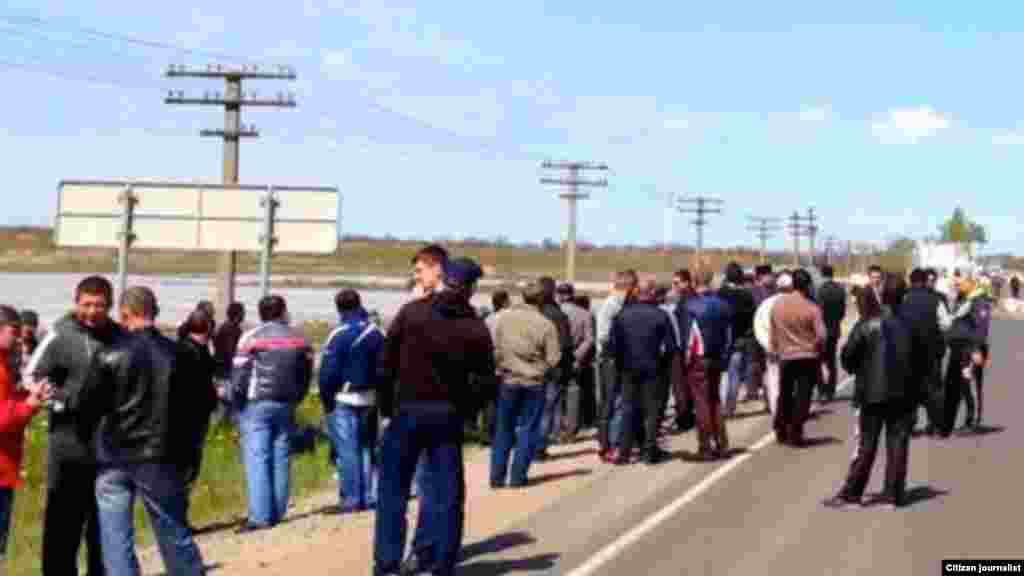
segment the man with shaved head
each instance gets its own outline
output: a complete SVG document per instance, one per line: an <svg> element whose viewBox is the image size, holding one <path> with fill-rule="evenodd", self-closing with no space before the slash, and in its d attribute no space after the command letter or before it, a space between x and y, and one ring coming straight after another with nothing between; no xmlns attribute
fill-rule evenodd
<svg viewBox="0 0 1024 576"><path fill-rule="evenodd" d="M667 458L667 453L657 445L657 432L661 414L659 368L665 358L671 358L677 349L677 345L671 321L667 313L658 306L655 294L656 284L655 279L644 279L637 288L635 299L628 302L612 323L609 342L609 352L620 375L622 387L622 440L615 463L621 465L629 462L634 442L635 431L634 420L641 413L644 419L644 445L642 449L642 457L647 464L656 464Z"/></svg>

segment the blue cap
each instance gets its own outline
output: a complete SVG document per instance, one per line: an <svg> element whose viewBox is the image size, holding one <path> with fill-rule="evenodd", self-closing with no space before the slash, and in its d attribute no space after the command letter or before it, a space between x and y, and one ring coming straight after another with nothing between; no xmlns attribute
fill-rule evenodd
<svg viewBox="0 0 1024 576"><path fill-rule="evenodd" d="M484 275L483 271L477 263L469 258L462 257L454 259L448 261L444 269L445 276L447 284L464 286L468 286L475 283Z"/></svg>

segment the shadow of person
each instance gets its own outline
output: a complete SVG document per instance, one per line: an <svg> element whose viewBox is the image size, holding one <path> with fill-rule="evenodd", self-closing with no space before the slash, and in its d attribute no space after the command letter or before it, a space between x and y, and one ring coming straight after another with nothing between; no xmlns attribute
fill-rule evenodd
<svg viewBox="0 0 1024 576"><path fill-rule="evenodd" d="M970 429L966 429L958 432L959 435L968 436L981 436L1001 433L1006 429L1005 426L998 426L980 425Z"/></svg>
<svg viewBox="0 0 1024 576"><path fill-rule="evenodd" d="M596 455L598 451L594 448L590 448L588 449L583 449L559 453L553 452L548 454L547 462L557 461L591 455Z"/></svg>
<svg viewBox="0 0 1024 576"><path fill-rule="evenodd" d="M949 494L949 491L935 488L929 485L924 485L920 486L916 486L907 490L904 497L904 506L909 507L929 500L936 499ZM865 506L879 506L888 503L884 494L875 494L866 502Z"/></svg>
<svg viewBox="0 0 1024 576"><path fill-rule="evenodd" d="M456 574L463 576L492 576L516 573L533 573L549 571L554 568L559 558L559 554L542 554L523 558L475 562L470 564L457 567Z"/></svg>
<svg viewBox="0 0 1024 576"><path fill-rule="evenodd" d="M529 533L519 531L495 535L471 544L463 546L461 553L461 558L463 562L467 561L475 557L499 553L509 549L535 543L536 539L532 537Z"/></svg>
<svg viewBox="0 0 1024 576"><path fill-rule="evenodd" d="M823 437L805 437L797 447L799 448L806 449L815 448L829 445L840 444L841 440L831 436L827 436Z"/></svg>
<svg viewBox="0 0 1024 576"><path fill-rule="evenodd" d="M543 474L529 478L527 482L528 487L547 483L577 476L584 476L592 474L592 469L588 468L579 468L563 472Z"/></svg>

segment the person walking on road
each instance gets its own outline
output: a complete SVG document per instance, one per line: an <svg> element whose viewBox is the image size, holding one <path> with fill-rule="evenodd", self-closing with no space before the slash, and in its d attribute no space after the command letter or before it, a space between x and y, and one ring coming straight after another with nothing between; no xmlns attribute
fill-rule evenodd
<svg viewBox="0 0 1024 576"><path fill-rule="evenodd" d="M161 334L154 324L158 309L155 294L146 287L131 287L121 295L120 311L123 324L130 334L95 356L88 378L79 395L80 417L77 424L83 437L95 438L95 454L99 464L95 495L98 506L104 563L109 574L136 576L142 573L135 551L134 526L134 504L137 494L141 497L168 574L195 576L205 574L205 567L187 520L187 493L181 464L196 448L190 444L197 439L197 420L186 415L207 392L187 380L179 361L182 357L176 344Z"/></svg>
<svg viewBox="0 0 1024 576"><path fill-rule="evenodd" d="M360 296L355 290L345 289L336 294L335 303L339 316L339 324L329 335L322 348L319 376L319 393L326 420L328 432L336 454L335 464L339 479L339 504L335 511L339 513L361 512L375 507L377 500L373 479L374 463L373 455L377 437L377 382L379 359L384 340L382 333L372 321L362 305Z"/></svg>
<svg viewBox="0 0 1024 576"><path fill-rule="evenodd" d="M920 391L911 375L913 340L911 330L899 313L905 290L897 283L892 283L885 289L885 303L895 314L884 316L874 290L863 290L858 295L859 319L842 350L842 365L847 372L855 375L855 401L859 406L859 446L842 487L836 496L825 501L826 507L837 508L860 504L869 480L883 427L885 431L887 452L883 501L895 507L903 507L906 503L906 483L911 427Z"/></svg>
<svg viewBox="0 0 1024 576"><path fill-rule="evenodd" d="M616 464L621 465L628 464L632 455L636 427L634 420L638 414L642 414L644 427L643 445L641 451L643 461L650 465L664 461L669 454L657 445L659 423L661 419L661 385L663 381L658 375L665 359L674 357L678 346L669 314L657 306L655 298L655 280L645 280L638 287L634 301L628 302L617 317L613 320L609 348L622 382L622 407L623 435ZM642 410L635 409L642 406Z"/></svg>
<svg viewBox="0 0 1024 576"><path fill-rule="evenodd" d="M261 324L241 337L232 373L232 385L235 405L241 407L240 420L242 450L245 467L248 505L248 520L238 531L243 533L270 528L280 523L287 511L290 489L290 452L289 433L293 428L295 406L305 398L311 383L313 364L312 347L304 336L289 326L287 306L283 297L272 294L261 299L258 308Z"/></svg>
<svg viewBox="0 0 1024 576"><path fill-rule="evenodd" d="M773 347L772 328L772 313L774 305L780 297L792 291L792 278L789 273L781 272L775 282L777 291L761 302L755 314L754 331L760 347L764 352L765 367L763 379L765 402L769 413L774 417L778 412L779 376L779 370L778 351Z"/></svg>
<svg viewBox="0 0 1024 576"><path fill-rule="evenodd" d="M453 574L461 546L465 511L465 476L462 448L465 421L485 402L495 382L494 347L488 330L469 302L483 271L474 261L462 258L449 261L442 272L437 257L420 251L416 258L417 274L431 276L431 283L443 274L445 289L405 304L393 320L385 342L382 389L378 394L384 431L382 443L377 515L374 540L374 575L424 572L445 576ZM406 541L406 514L413 475L422 454L426 471L424 481L418 529L426 527L412 556L403 567L402 557ZM477 381L475 389L468 386L471 378Z"/></svg>
<svg viewBox="0 0 1024 576"><path fill-rule="evenodd" d="M491 455L490 486L496 490L505 487L520 488L526 485L530 466L541 440L541 424L545 403L545 384L561 362L561 345L555 325L539 312L538 308L543 298L543 288L534 282L524 290L522 303L506 309L495 328L494 337L495 355L500 384L495 438ZM510 473L509 469L509 455L514 450Z"/></svg>
<svg viewBox="0 0 1024 576"><path fill-rule="evenodd" d="M805 444L803 429L810 412L811 397L821 378L820 357L827 334L820 308L809 299L812 280L807 270L799 269L792 273L794 291L779 298L772 306L772 349L779 357L780 369L779 399L773 425L780 443L799 447Z"/></svg>
<svg viewBox="0 0 1024 576"><path fill-rule="evenodd" d="M618 372L608 346L611 334L612 323L634 291L638 283L637 273L631 269L616 273L611 293L605 300L597 315L596 321L597 335L597 377L600 394L600 408L598 438L599 444L599 457L606 462L612 462L618 454L613 451L618 447L621 435L620 425L622 420L617 417L617 407L621 390L621 384Z"/></svg>
<svg viewBox="0 0 1024 576"><path fill-rule="evenodd" d="M834 397L838 381L837 356L842 324L845 317L848 296L844 286L834 281L834 270L832 266L827 265L822 267L821 271L825 281L818 290L818 300L820 304L827 333L822 359L822 364L828 374L827 380L823 380L818 390L818 395L822 402L830 402Z"/></svg>
<svg viewBox="0 0 1024 576"><path fill-rule="evenodd" d="M948 328L949 321L944 302L938 293L928 288L928 273L922 269L914 269L910 275L911 287L901 308L901 314L911 332L914 340L913 355L911 361L910 377L914 379L914 387L921 391L920 398L927 415L926 434L933 435L942 424L942 402L940 368L944 350L944 333ZM917 411L915 410L915 428Z"/></svg>
<svg viewBox="0 0 1024 576"><path fill-rule="evenodd" d="M52 326L23 371L31 381L48 380L53 384L53 400L50 404L46 502L43 521L42 572L44 576L78 575L78 551L84 533L86 542L88 576L97 576L105 574L100 542L95 493L96 461L89 443L79 435L76 426L78 415L78 395L87 378L93 355L123 337L124 331L110 319L109 312L113 302L113 289L109 281L101 276L88 276L75 287L75 310Z"/></svg>
<svg viewBox="0 0 1024 576"><path fill-rule="evenodd" d="M961 297L956 310L952 315L952 324L947 337L950 350L946 376L944 426L940 436L948 437L954 429L961 401L966 404L965 428L971 429L976 427L982 416L984 368L988 360L988 335L993 307L991 297L974 279L964 279L961 283ZM975 411L974 395L971 389L972 383L976 388L978 394L977 415Z"/></svg>
<svg viewBox="0 0 1024 576"><path fill-rule="evenodd" d="M13 517L13 507L16 488L21 485L20 470L22 461L25 431L33 418L49 400L52 392L49 382L25 382L24 390L18 390L15 372L11 370L9 363L11 355L17 351L23 321L16 310L8 306L0 306L0 562L7 559L8 538Z"/></svg>
<svg viewBox="0 0 1024 576"><path fill-rule="evenodd" d="M688 367L688 381L691 395L695 404L698 433L698 457L704 461L725 456L729 450L729 441L721 406L720 385L722 375L728 364L732 341L733 313L728 303L710 289L714 274L710 271L701 270L696 274L695 283L696 295L687 301L687 311L699 328L703 345L702 354L691 361Z"/></svg>

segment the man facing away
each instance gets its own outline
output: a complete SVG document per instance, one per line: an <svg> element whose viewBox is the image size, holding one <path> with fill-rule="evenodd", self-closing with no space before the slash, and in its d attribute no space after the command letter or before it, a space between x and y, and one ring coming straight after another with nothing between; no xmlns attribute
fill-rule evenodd
<svg viewBox="0 0 1024 576"><path fill-rule="evenodd" d="M543 289L543 300L539 310L543 315L553 322L558 330L562 351L562 358L560 368L546 387L547 395L542 425L544 434L537 458L540 462L546 459L548 444L559 436L560 426L561 405L571 376L574 348L570 320L556 302L556 283L551 277L541 277L538 282Z"/></svg>
<svg viewBox="0 0 1024 576"><path fill-rule="evenodd" d="M81 415L78 424L85 433L94 438L99 471L96 488L104 563L109 574L132 576L141 574L134 541L134 502L137 494L141 496L168 573L185 576L205 574L201 556L187 522L187 499L181 453L192 450L182 442L196 436L178 421L182 411L191 409L201 391L181 377L177 345L162 335L153 324L158 310L155 295L146 287L131 287L121 296L121 318L130 334L95 356L88 379L79 396Z"/></svg>
<svg viewBox="0 0 1024 576"><path fill-rule="evenodd" d="M618 373L613 359L609 353L608 345L613 321L635 289L638 283L637 273L631 269L616 273L611 292L602 305L596 317L597 351L597 362L596 369L600 399L598 440L600 448L599 457L606 462L614 459L613 451L618 444L619 432L615 416L616 412L615 408L621 390Z"/></svg>
<svg viewBox="0 0 1024 576"><path fill-rule="evenodd" d="M801 268L792 273L794 291L779 298L772 307L772 349L777 353L780 363L780 378L778 408L775 418L775 428L778 441L796 446L804 445L803 427L810 411L811 396L820 379L820 356L826 337L826 331L821 311L809 298L812 280L809 274Z"/></svg>
<svg viewBox="0 0 1024 576"><path fill-rule="evenodd" d="M644 420L644 445L641 450L643 460L648 464L658 464L669 455L657 445L657 434L661 416L661 400L659 371L663 358L671 358L676 352L677 346L676 339L668 313L658 307L655 298L655 280L645 280L638 288L635 301L627 303L619 315L613 321L609 346L622 382L622 403L623 435L616 464L623 465L629 463L634 441L634 416L642 412Z"/></svg>
<svg viewBox="0 0 1024 576"><path fill-rule="evenodd" d="M572 442L579 430L582 392L581 388L582 372L592 353L595 342L594 329L590 313L574 303L575 291L571 284L561 284L557 290L557 297L560 308L569 320L570 330L573 345L572 360L570 365L569 386L566 395L566 415L563 425L564 432L563 441Z"/></svg>
<svg viewBox="0 0 1024 576"><path fill-rule="evenodd" d="M725 281L719 292L719 296L728 304L732 312L732 324L731 331L733 336L728 366L728 380L722 383L720 392L725 416L732 416L735 412L740 383L746 381L748 397L751 389L750 382L752 348L754 346L753 321L756 305L752 292L743 286L744 276L742 267L737 262L731 262L725 268Z"/></svg>
<svg viewBox="0 0 1024 576"><path fill-rule="evenodd" d="M687 310L699 328L703 345L703 354L690 362L688 378L691 394L696 406L699 458L706 460L725 456L729 449L728 435L721 408L720 386L722 375L727 366L732 345L732 311L728 303L710 289L714 274L708 270L700 270L696 276L696 296L687 301Z"/></svg>
<svg viewBox="0 0 1024 576"><path fill-rule="evenodd" d="M842 322L845 317L848 297L845 288L834 280L834 268L827 265L822 267L821 271L825 281L818 291L818 300L821 307L827 335L822 359L822 363L828 372L828 378L819 389L819 396L823 402L830 402L834 397L837 385L838 376L837 361L837 349L841 331Z"/></svg>
<svg viewBox="0 0 1024 576"><path fill-rule="evenodd" d="M405 304L394 318L386 339L383 367L382 390L378 393L385 430L382 443L377 517L374 544L374 575L399 575L406 536L406 511L414 473L421 455L425 455L424 491L428 493L421 503L420 524L426 522L427 532L420 537L415 562L418 571L444 576L452 575L459 558L464 524L465 494L463 447L464 422L486 398L475 397L469 386L470 378L493 383L495 379L494 349L488 329L469 302L483 271L470 259L449 260L442 273L447 289ZM428 254L418 254L416 263L432 276L441 276L440 263Z"/></svg>
<svg viewBox="0 0 1024 576"><path fill-rule="evenodd" d="M560 364L562 353L556 326L538 311L543 296L543 289L534 282L523 291L524 302L506 309L495 328L494 336L495 354L500 382L495 439L491 457L490 486L495 489L508 487L519 488L526 486L529 469L541 439L541 422L545 401L544 385ZM509 455L514 447L515 452L509 472Z"/></svg>
<svg viewBox="0 0 1024 576"><path fill-rule="evenodd" d="M124 332L108 317L114 293L110 282L101 276L89 276L76 286L74 310L54 324L36 350L24 371L33 381L48 380L54 385L54 398L49 411L49 448L47 474L47 496L43 523L42 572L44 576L65 576L78 574L78 549L84 531L87 545L87 575L95 576L104 574L95 497L96 461L89 443L80 437L75 425L78 414L77 395L86 381L93 356L102 349L117 340Z"/></svg>
<svg viewBox="0 0 1024 576"><path fill-rule="evenodd" d="M289 326L287 306L283 297L272 294L261 299L258 306L261 324L244 335L240 340L232 374L232 386L236 405L242 408L239 416L243 456L245 466L249 521L238 530L243 533L273 527L282 520L287 510L290 490L290 452L289 433L294 425L294 408L306 397L311 381L313 364L312 347L300 333Z"/></svg>

